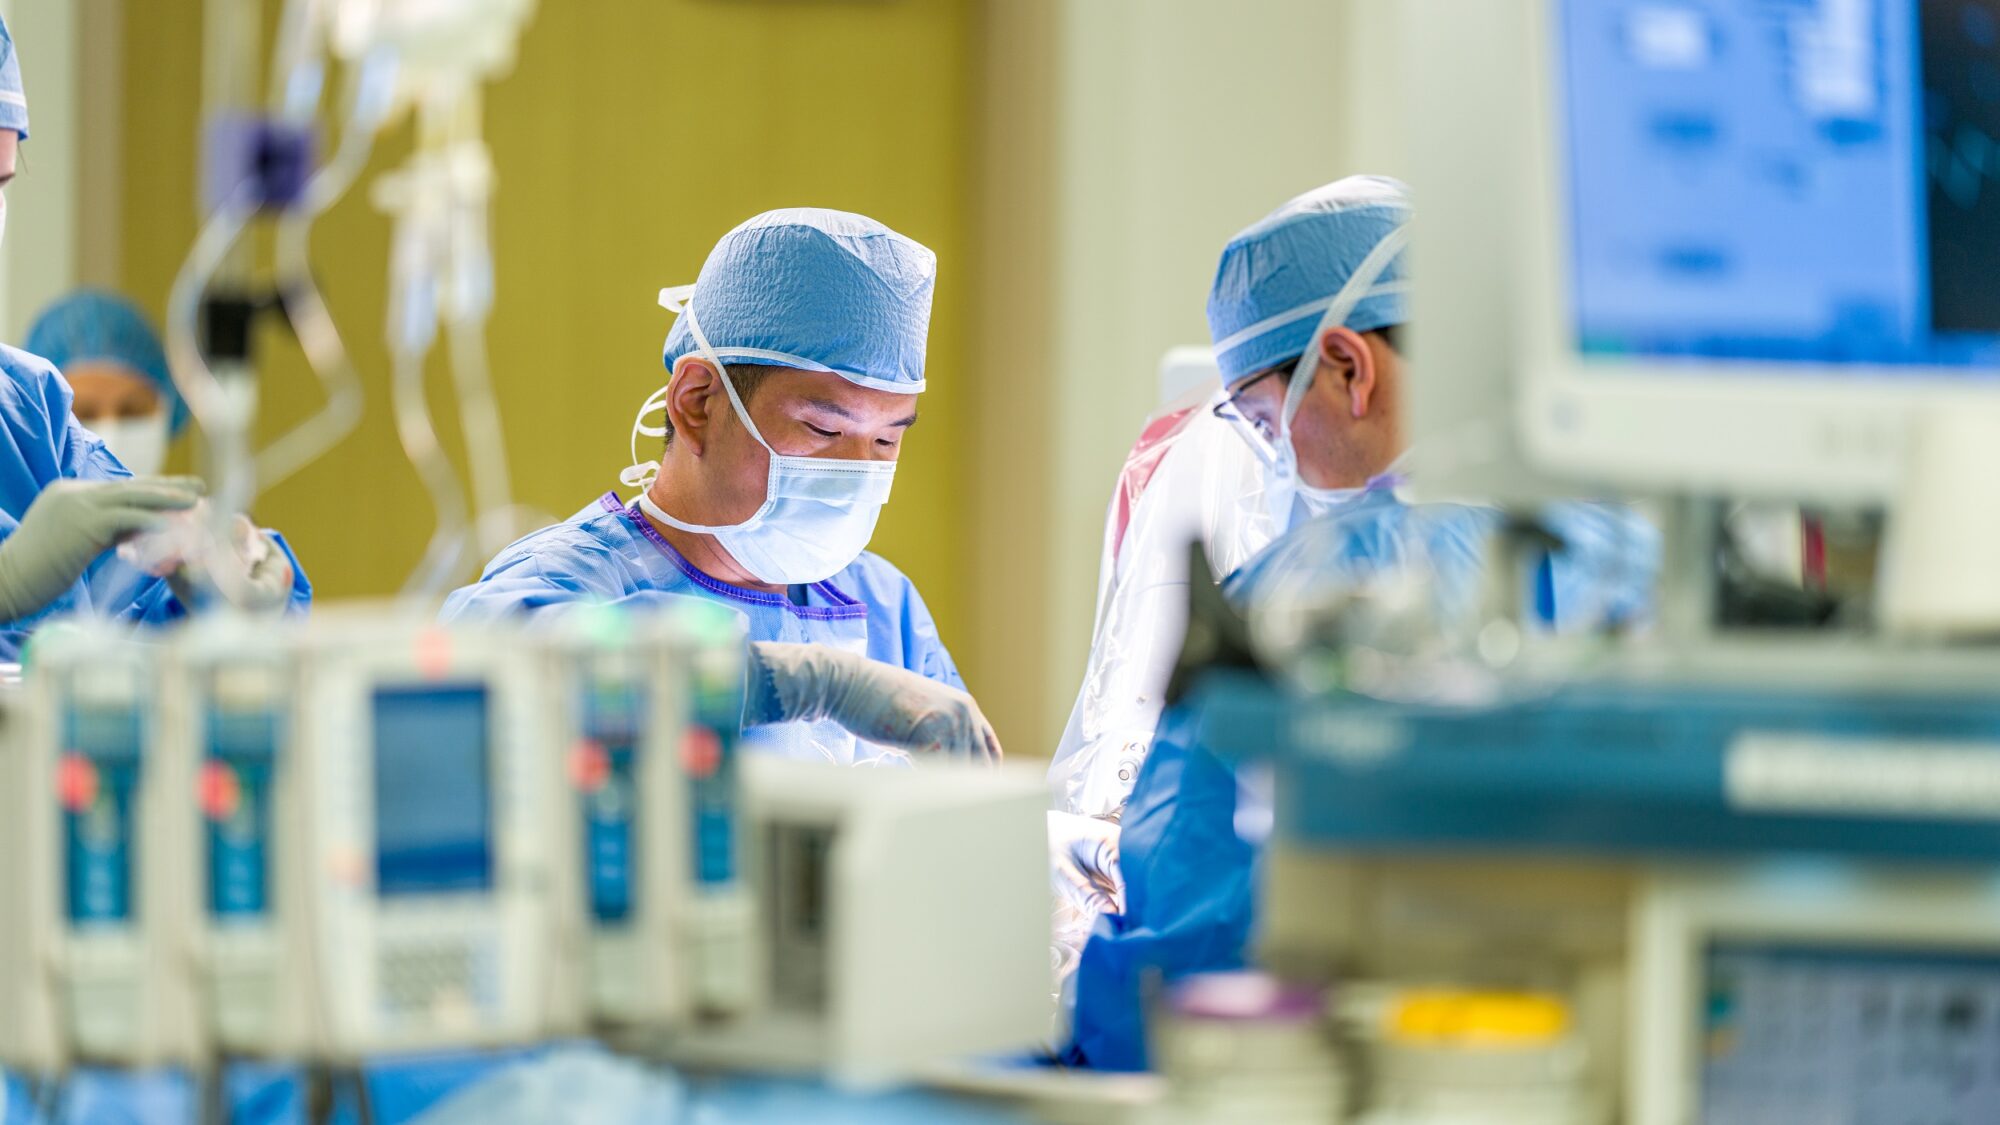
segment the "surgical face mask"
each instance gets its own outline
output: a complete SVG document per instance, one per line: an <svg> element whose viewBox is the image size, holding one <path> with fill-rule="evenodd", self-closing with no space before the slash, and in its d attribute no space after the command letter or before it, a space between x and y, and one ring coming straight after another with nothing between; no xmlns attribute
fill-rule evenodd
<svg viewBox="0 0 2000 1125"><path fill-rule="evenodd" d="M1368 480L1363 486L1354 488L1319 488L1305 484L1302 479L1294 477L1292 493L1308 518L1318 518L1371 492L1398 490L1407 478L1407 471L1410 455L1405 450L1383 472Z"/></svg>
<svg viewBox="0 0 2000 1125"><path fill-rule="evenodd" d="M1295 493L1298 503L1303 506L1309 519L1325 515L1366 492L1367 488L1318 488L1299 481L1295 484Z"/></svg>
<svg viewBox="0 0 2000 1125"><path fill-rule="evenodd" d="M661 304L689 318L690 331L699 352L718 372L734 412L749 434L769 455L765 503L745 521L734 525L703 525L685 522L664 511L643 492L639 504L650 517L682 530L713 536L738 564L762 582L778 585L806 584L830 578L854 562L868 544L893 482L896 462L792 456L777 453L758 431L727 371L703 334L684 290L661 293ZM664 437L665 426L649 426L645 420L656 410L664 410L668 386L647 399L634 423L632 436L633 466L620 476L626 484L649 488L659 463L638 461L637 446L640 436Z"/></svg>
<svg viewBox="0 0 2000 1125"><path fill-rule="evenodd" d="M170 439L169 419L165 411L149 415L132 418L111 418L94 421L85 419L83 424L99 437L114 456L136 476L157 475L163 467Z"/></svg>

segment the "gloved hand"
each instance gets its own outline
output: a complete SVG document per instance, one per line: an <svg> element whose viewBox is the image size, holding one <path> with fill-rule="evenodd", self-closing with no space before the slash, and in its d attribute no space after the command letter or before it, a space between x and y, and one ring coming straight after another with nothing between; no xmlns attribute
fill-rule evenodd
<svg viewBox="0 0 2000 1125"><path fill-rule="evenodd" d="M1119 824L1115 821L1052 810L1047 815L1053 874L1058 894L1092 916L1100 912L1122 912L1124 908L1124 884L1119 864Z"/></svg>
<svg viewBox="0 0 2000 1125"><path fill-rule="evenodd" d="M269 612L289 605L294 575L285 553L274 546L268 535L246 517L238 514L232 526L230 551L198 550L179 560L167 576L169 584L182 604L192 609L206 592L214 590L240 609L252 612Z"/></svg>
<svg viewBox="0 0 2000 1125"><path fill-rule="evenodd" d="M126 538L162 526L168 513L189 509L200 499L203 484L194 478L137 478L110 480L58 480L38 493L14 532L0 546L0 621L19 621L48 606L83 575L97 557Z"/></svg>
<svg viewBox="0 0 2000 1125"><path fill-rule="evenodd" d="M969 694L909 671L828 646L777 642L751 643L745 727L779 722L833 720L861 739L917 753L944 753L988 761L1000 760L1002 753L997 735Z"/></svg>

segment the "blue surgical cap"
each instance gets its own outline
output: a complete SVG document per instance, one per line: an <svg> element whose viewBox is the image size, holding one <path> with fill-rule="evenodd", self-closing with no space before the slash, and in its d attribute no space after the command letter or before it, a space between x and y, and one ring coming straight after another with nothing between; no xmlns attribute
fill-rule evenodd
<svg viewBox="0 0 2000 1125"><path fill-rule="evenodd" d="M1403 183L1385 177L1358 176L1343 179L1298 196L1233 238L1223 251L1206 309L1213 346L1225 382L1232 382L1305 353L1328 306L1380 240L1411 219L1411 195ZM1345 317L1345 327L1366 333L1407 320L1407 298L1399 289L1367 296ZM1405 279L1405 255L1398 254L1373 285L1395 286Z"/></svg>
<svg viewBox="0 0 2000 1125"><path fill-rule="evenodd" d="M864 216L826 209L800 208L771 211L752 218L725 235L706 258L688 304L719 360L835 373L860 386L914 395L924 389L926 347L936 270L936 257L928 248ZM684 313L665 340L664 361L668 368L697 348Z"/></svg>
<svg viewBox="0 0 2000 1125"><path fill-rule="evenodd" d="M107 292L86 289L73 292L47 307L30 327L25 348L66 371L77 362L102 361L116 363L154 384L170 414L171 432L178 433L187 421L188 411L172 381L161 343L145 314L128 300Z"/></svg>
<svg viewBox="0 0 2000 1125"><path fill-rule="evenodd" d="M4 20L0 18L0 128L16 130L24 141L28 135L28 108L15 44Z"/></svg>

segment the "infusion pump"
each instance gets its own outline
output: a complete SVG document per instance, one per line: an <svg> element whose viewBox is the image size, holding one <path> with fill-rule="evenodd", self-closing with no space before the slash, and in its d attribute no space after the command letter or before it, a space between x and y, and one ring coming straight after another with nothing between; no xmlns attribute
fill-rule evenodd
<svg viewBox="0 0 2000 1125"><path fill-rule="evenodd" d="M562 974L554 959L550 804L557 798L557 763L537 738L539 672L531 650L505 631L359 620L319 623L305 654L311 670L301 679L293 772L301 793L297 820L280 831L298 833L293 875L304 892L295 939L304 975L323 1010L314 1054L354 1061L375 1052L530 1042L564 1022Z"/></svg>
<svg viewBox="0 0 2000 1125"><path fill-rule="evenodd" d="M55 1076L77 1065L169 1066L211 1075L221 1060L250 1057L343 1068L382 1054L523 1045L593 1033L659 1057L753 1069L802 1069L867 1083L910 1077L949 1059L1026 1048L1045 1037L1051 1019L1044 786L1038 771L942 764L887 770L742 760L739 742L746 643L741 616L701 602L627 615L605 608L534 621L446 627L390 608L318 612L309 620L211 616L147 639L97 626L44 630L19 687L0 682L0 902L0 1067Z"/></svg>

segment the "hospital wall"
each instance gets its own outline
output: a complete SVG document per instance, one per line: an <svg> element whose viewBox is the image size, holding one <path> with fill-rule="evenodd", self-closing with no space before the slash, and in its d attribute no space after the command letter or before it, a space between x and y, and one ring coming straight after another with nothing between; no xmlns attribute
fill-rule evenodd
<svg viewBox="0 0 2000 1125"><path fill-rule="evenodd" d="M112 196L101 179L94 181L81 174L85 154L97 155L84 100L72 95L84 86L78 64L84 42L101 33L118 0L0 0L0 11L17 41L42 46L48 57L35 63L36 78L50 86L52 97L42 98L33 90L30 141L21 151L15 180L5 189L9 227L0 247L0 323L6 341L21 341L31 312L61 294L79 273L80 239L75 235L88 215L104 215Z"/></svg>

